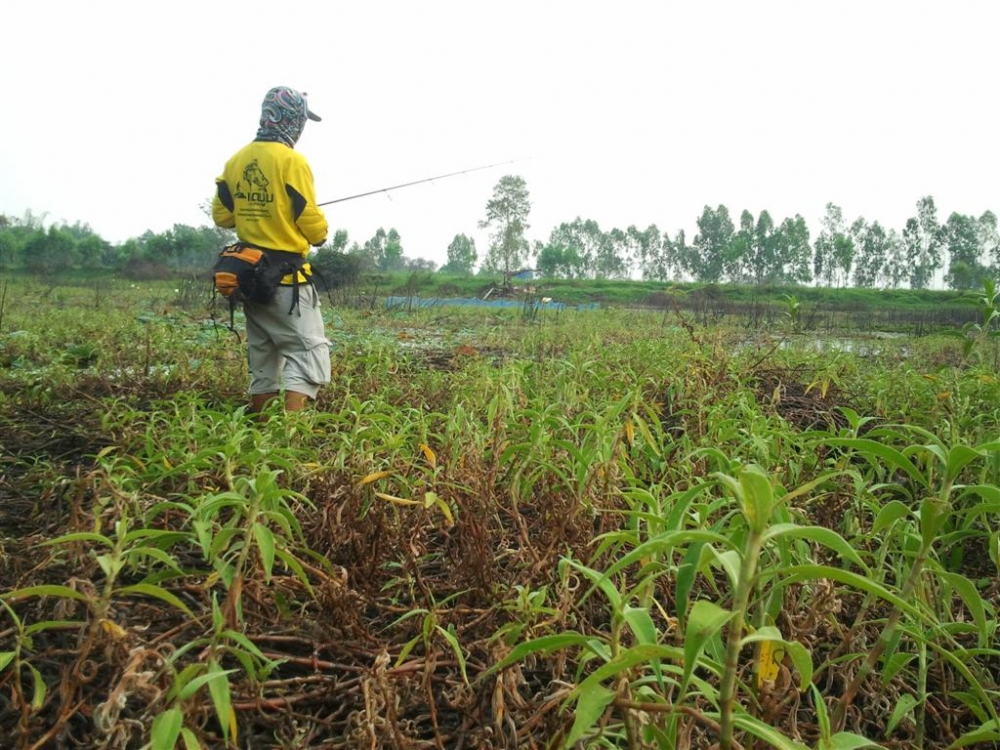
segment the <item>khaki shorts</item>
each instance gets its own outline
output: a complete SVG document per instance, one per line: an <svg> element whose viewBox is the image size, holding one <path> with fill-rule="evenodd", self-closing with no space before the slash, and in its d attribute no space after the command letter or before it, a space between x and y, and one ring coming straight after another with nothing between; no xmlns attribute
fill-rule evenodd
<svg viewBox="0 0 1000 750"><path fill-rule="evenodd" d="M299 285L299 306L289 314L294 288L287 286L279 287L276 298L267 305L245 305L247 327L247 353L250 376L249 392L253 394L276 393L282 388L314 398L321 386L330 382L331 376L330 343L326 336L318 293L314 285Z"/></svg>

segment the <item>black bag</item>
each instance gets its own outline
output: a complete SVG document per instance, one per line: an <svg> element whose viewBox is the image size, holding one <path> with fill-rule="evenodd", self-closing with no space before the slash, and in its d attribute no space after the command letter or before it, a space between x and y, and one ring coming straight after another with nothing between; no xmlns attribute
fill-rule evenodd
<svg viewBox="0 0 1000 750"><path fill-rule="evenodd" d="M305 263L305 257L299 254L256 247L242 243L236 243L223 248L213 268L213 284L215 292L228 299L230 311L230 329L234 326L234 312L236 305L241 303L267 304L273 301L282 278L293 273L293 300L289 314L298 306L298 273Z"/></svg>

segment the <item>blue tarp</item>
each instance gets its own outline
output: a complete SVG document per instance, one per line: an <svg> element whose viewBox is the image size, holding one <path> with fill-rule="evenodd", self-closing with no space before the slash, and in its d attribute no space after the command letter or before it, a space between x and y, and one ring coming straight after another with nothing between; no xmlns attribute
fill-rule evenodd
<svg viewBox="0 0 1000 750"><path fill-rule="evenodd" d="M388 309L401 308L418 308L444 306L474 306L504 308L523 308L527 305L542 310L555 310L560 311L568 309L581 310L594 310L599 308L599 303L591 303L569 306L563 303L553 301L543 302L539 300L530 302L508 299L483 300L476 298L427 298L391 296L386 299L386 305Z"/></svg>

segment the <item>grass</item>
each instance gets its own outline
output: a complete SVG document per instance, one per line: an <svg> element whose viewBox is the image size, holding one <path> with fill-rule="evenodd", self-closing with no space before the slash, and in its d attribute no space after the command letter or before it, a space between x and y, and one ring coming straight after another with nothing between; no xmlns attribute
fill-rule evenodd
<svg viewBox="0 0 1000 750"><path fill-rule="evenodd" d="M988 326L959 335L888 339L875 356L808 348L789 317L758 331L728 319L706 325L694 311L610 308L581 312L440 308L411 312L327 306L335 376L312 410L253 422L243 414L245 370L242 345L232 333L212 325L204 297L177 285L117 283L46 288L20 280L8 290L0 338L0 532L0 746L43 747L67 736L94 747L156 747L678 747L989 747L997 744L1000 463L1000 386Z"/></svg>

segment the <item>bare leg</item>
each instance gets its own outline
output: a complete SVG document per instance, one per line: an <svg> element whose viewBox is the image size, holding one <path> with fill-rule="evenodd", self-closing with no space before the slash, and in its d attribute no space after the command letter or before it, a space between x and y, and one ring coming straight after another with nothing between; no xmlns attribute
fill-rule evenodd
<svg viewBox="0 0 1000 750"><path fill-rule="evenodd" d="M278 393L270 392L272 393L251 394L250 412L260 415L265 410L268 404L277 397Z"/></svg>
<svg viewBox="0 0 1000 750"><path fill-rule="evenodd" d="M307 407L310 400L308 396L302 393L294 391L286 391L285 396L285 407L286 411L296 411L301 410Z"/></svg>

